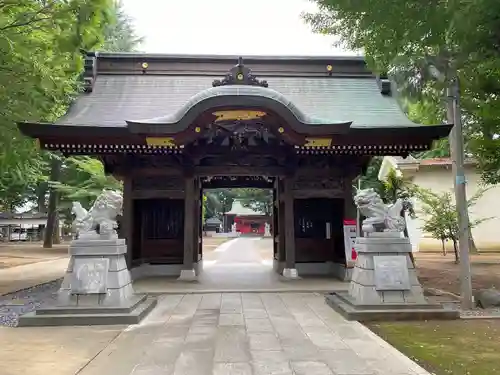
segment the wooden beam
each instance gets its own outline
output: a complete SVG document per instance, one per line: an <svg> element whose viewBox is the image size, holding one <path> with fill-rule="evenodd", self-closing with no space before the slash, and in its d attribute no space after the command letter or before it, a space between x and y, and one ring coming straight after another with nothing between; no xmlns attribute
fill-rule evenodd
<svg viewBox="0 0 500 375"><path fill-rule="evenodd" d="M239 166L198 166L194 168L194 173L198 176L202 177L211 176L256 176L260 175L269 176L285 176L285 169L280 167L261 167Z"/></svg>

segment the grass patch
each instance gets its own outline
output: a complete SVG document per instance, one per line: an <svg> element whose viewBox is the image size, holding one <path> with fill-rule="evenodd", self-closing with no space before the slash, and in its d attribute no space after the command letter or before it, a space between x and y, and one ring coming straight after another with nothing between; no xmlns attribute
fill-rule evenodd
<svg viewBox="0 0 500 375"><path fill-rule="evenodd" d="M491 375L500 373L500 320L458 320L456 321L438 321L416 322L374 323L366 324L369 328L403 353L411 358L432 373L439 375Z"/></svg>

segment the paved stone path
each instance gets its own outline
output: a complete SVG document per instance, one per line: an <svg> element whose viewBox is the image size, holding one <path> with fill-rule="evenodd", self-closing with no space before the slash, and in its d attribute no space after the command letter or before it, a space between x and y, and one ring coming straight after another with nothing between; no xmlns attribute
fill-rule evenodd
<svg viewBox="0 0 500 375"><path fill-rule="evenodd" d="M214 374L219 375L374 375L428 375L428 373L386 343L359 323L346 321L325 304L323 296L315 293L213 293L205 294L171 295L160 297L158 307L140 324L129 327L78 374L83 375L113 374L134 375L192 375Z"/></svg>
<svg viewBox="0 0 500 375"><path fill-rule="evenodd" d="M137 293L185 293L196 292L200 293L217 291L224 292L258 292L271 291L278 292L285 291L314 292L320 291L327 292L337 290L343 290L347 289L347 284L330 277L309 277L299 280L290 281L285 279L274 271L272 265L272 240L248 237L241 237L223 244L211 253L210 260L205 260L203 264L203 271L199 277L198 282L180 282L173 278L157 277L138 280L134 282L134 287Z"/></svg>

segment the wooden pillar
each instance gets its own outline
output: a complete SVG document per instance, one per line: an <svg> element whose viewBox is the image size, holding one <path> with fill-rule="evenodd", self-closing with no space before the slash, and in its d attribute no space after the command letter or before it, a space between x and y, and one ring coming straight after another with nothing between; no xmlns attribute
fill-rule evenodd
<svg viewBox="0 0 500 375"><path fill-rule="evenodd" d="M344 208L343 219L356 219L357 215L357 209L354 203L352 183L353 177L349 175L343 178L344 186Z"/></svg>
<svg viewBox="0 0 500 375"><path fill-rule="evenodd" d="M193 245L193 261L198 263L199 259L199 251L200 253L199 244L199 239L202 232L200 226L202 210L202 201L200 183L199 179L195 177L194 184L194 189L193 200L195 200L194 205L194 219L192 235Z"/></svg>
<svg viewBox="0 0 500 375"><path fill-rule="evenodd" d="M194 269L194 245L193 236L195 221L194 214L195 216L195 206L196 202L195 191L195 180L192 176L185 177L184 211L184 241L183 264L179 280L191 280L197 278Z"/></svg>
<svg viewBox="0 0 500 375"><path fill-rule="evenodd" d="M279 205L278 190L277 183L278 179L276 179L273 189L273 200L272 223L272 227L273 249L273 259L278 261L280 260L279 251L279 230L280 232L279 223Z"/></svg>
<svg viewBox="0 0 500 375"><path fill-rule="evenodd" d="M127 249L126 260L128 269L131 269L132 265L133 255L133 224L133 209L132 186L132 176L125 176L123 183L124 184L123 191L123 213L121 225L122 226L121 230L126 241Z"/></svg>
<svg viewBox="0 0 500 375"><path fill-rule="evenodd" d="M277 209L278 207L277 213L277 217L278 249L278 256L277 260L282 263L285 259L285 222L284 218L283 185L283 181L277 178Z"/></svg>
<svg viewBox="0 0 500 375"><path fill-rule="evenodd" d="M298 277L295 267L296 252L295 245L295 231L294 208L293 185L293 176L285 176L283 183L283 197L285 241L285 268L283 274L285 277L294 278Z"/></svg>

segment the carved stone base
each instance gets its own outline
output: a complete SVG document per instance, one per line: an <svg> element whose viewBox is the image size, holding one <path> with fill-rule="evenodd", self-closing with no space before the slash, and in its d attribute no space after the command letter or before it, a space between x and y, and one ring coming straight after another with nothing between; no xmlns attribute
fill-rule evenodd
<svg viewBox="0 0 500 375"><path fill-rule="evenodd" d="M355 246L358 255L349 287L349 295L355 303L361 305L365 304L374 305L388 303L392 304L397 303L406 304L427 303L423 294L423 290L417 278L415 269L410 259L411 245L408 238L401 238L399 233L373 233L368 237L360 237L356 239Z"/></svg>
<svg viewBox="0 0 500 375"><path fill-rule="evenodd" d="M399 320L393 315L401 313L399 318L416 319L423 318L428 320L431 311L433 318L443 313L446 318L455 318L459 315L443 309L441 305L430 305L425 297L409 255L411 251L411 245L408 238L401 238L400 233L385 232L387 233L372 233L367 237L360 237L356 239L355 248L358 254L356 263L347 293L335 293L326 297L329 304L350 319L374 320L389 319Z"/></svg>
<svg viewBox="0 0 500 375"><path fill-rule="evenodd" d="M65 277L58 294L57 306L78 306L83 304L87 305L118 306L127 305L134 292L129 271L126 264L125 257L127 249L124 239L113 239L111 240L76 240L72 242L69 250L71 257Z"/></svg>
<svg viewBox="0 0 500 375"><path fill-rule="evenodd" d="M115 324L129 324L136 323L150 311L156 304L156 300L148 299L144 296L135 295L130 276L124 256L128 250L124 239L111 239L105 240L99 239L97 240L76 240L72 242L69 251L71 256L68 267L59 291L57 301L55 306L39 309L35 313L24 315L20 320L20 325L69 325L110 324L112 317L116 317Z"/></svg>
<svg viewBox="0 0 500 375"><path fill-rule="evenodd" d="M285 268L283 271L283 276L288 279L298 279L299 277L297 269L293 268Z"/></svg>
<svg viewBox="0 0 500 375"><path fill-rule="evenodd" d="M194 269L190 269L186 270L182 269L180 275L177 280L180 281L197 281L196 271Z"/></svg>

